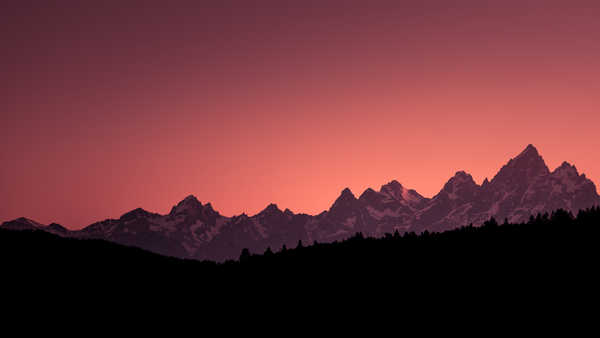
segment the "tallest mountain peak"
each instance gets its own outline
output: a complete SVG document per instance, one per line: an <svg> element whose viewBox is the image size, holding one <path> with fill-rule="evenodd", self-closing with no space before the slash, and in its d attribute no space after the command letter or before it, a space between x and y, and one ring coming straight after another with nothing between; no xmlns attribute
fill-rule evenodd
<svg viewBox="0 0 600 338"><path fill-rule="evenodd" d="M514 165L531 165L535 163L539 164L543 164L545 167L545 163L542 157L538 151L536 147L531 144L529 144L524 150L515 157L509 161L509 165L511 163Z"/></svg>
<svg viewBox="0 0 600 338"><path fill-rule="evenodd" d="M491 183L520 181L524 184L534 178L549 174L550 172L544 160L537 150L533 145L529 144L521 153L511 160L503 167L501 169L491 182Z"/></svg>
<svg viewBox="0 0 600 338"><path fill-rule="evenodd" d="M515 158L518 159L524 157L540 157L540 155L536 147L531 144L530 144Z"/></svg>

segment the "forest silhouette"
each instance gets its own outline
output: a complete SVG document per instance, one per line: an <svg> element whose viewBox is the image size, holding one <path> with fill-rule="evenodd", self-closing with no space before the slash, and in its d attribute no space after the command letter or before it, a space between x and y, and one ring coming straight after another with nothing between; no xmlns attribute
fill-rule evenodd
<svg viewBox="0 0 600 338"><path fill-rule="evenodd" d="M24 231L0 230L0 252L3 262L4 282L20 286L25 283L51 284L55 286L69 284L92 291L95 287L138 290L177 285L176 290L204 290L208 287L243 293L252 293L256 288L294 292L318 289L322 292L365 288L374 292L379 288L391 287L405 298L446 294L455 297L499 297L513 292L543 299L554 299L559 294L570 299L583 290L595 289L597 279L594 268L598 255L598 239L600 219L600 207L581 210L576 216L562 209L530 218L527 223L512 224L505 220L500 223L493 218L479 226L470 225L439 233L392 233L380 238L368 238L359 233L345 240L331 243L299 243L293 248L267 249L263 254L252 254L245 248L238 259L222 263L188 260L158 255L141 249L99 240L65 238L41 231Z"/></svg>

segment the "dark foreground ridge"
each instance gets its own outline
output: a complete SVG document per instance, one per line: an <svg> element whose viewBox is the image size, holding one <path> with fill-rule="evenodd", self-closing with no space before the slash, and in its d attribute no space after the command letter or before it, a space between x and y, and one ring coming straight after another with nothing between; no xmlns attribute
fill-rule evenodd
<svg viewBox="0 0 600 338"><path fill-rule="evenodd" d="M368 238L359 233L346 240L330 243L300 243L294 248L284 248L276 252L268 248L264 254L250 254L244 249L239 260L232 260L221 263L180 259L158 255L138 248L124 246L106 241L68 238L37 230L29 231L0 230L0 253L3 263L4 281L19 283L28 280L44 286L48 283L85 286L91 293L96 287L136 290L159 287L164 290L165 284L207 292L207 286L225 288L238 292L251 292L256 285L272 288L285 288L289 293L299 289L316 288L333 292L344 287L356 288L362 292L375 292L371 287L378 284L393 285L394 290L410 293L415 290L441 291L446 290L484 290L489 287L514 288L521 290L539 290L544 287L569 288L577 286L573 291L596 281L595 272L599 248L600 207L580 211L575 218L570 212L561 210L531 218L527 223L511 224L505 222L499 225L494 218L479 227L467 226L440 233L392 233L380 238Z"/></svg>

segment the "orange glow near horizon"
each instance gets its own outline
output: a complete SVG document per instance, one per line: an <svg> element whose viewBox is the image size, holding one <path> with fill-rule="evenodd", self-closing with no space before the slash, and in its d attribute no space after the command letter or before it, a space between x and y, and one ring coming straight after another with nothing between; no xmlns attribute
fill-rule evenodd
<svg viewBox="0 0 600 338"><path fill-rule="evenodd" d="M257 213L270 203L299 212L315 214L327 209L346 186L358 196L368 187L376 188L394 179L428 197L435 195L456 171L466 170L479 184L531 143L535 145L551 170L568 160L597 184L600 180L598 127L600 123L600 6L591 1L503 1L493 5L465 0L451 6L444 1L384 2L347 1L320 1L318 7L299 4L289 7L277 1L260 1L253 5L240 1L224 1L209 8L189 0L164 9L165 2L145 1L143 6L73 4L64 8L9 8L0 71L8 75L3 82L0 168L0 222L22 216L44 223L56 222L75 229L106 218L115 218L136 207L167 214L173 205L191 193L226 216Z"/></svg>

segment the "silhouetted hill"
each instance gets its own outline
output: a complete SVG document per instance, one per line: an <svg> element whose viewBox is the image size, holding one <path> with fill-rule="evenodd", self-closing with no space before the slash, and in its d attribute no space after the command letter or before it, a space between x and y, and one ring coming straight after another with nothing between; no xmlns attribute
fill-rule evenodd
<svg viewBox="0 0 600 338"><path fill-rule="evenodd" d="M79 239L64 237L40 230L14 230L0 229L0 255L3 259L3 265L5 269L10 268L36 274L46 272L56 277L64 273L70 274L105 276L145 276L159 270L174 271L183 266L200 266L206 263L164 256L135 247L129 247L103 240L93 239Z"/></svg>

